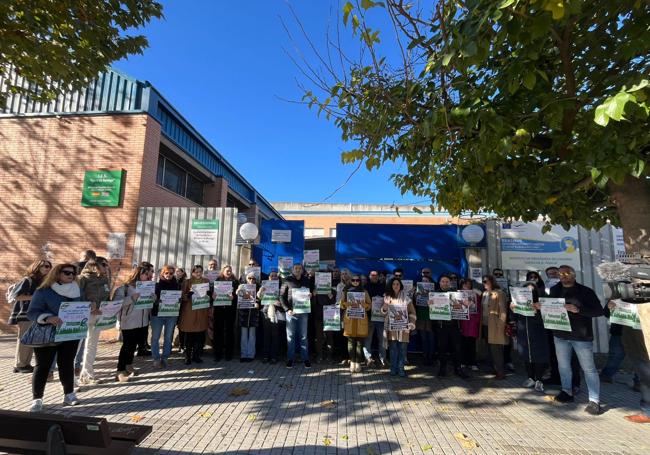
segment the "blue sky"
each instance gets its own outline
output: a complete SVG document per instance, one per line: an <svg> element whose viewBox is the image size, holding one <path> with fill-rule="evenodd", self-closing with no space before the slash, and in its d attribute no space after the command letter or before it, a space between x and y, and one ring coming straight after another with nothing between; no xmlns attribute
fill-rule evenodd
<svg viewBox="0 0 650 455"><path fill-rule="evenodd" d="M238 2L210 0L164 1L165 20L152 22L143 32L148 37L150 46L143 54L116 63L114 67L136 78L150 81L269 201L321 201L347 180L356 165L343 165L340 159L340 153L353 147L341 140L340 133L333 123L316 116L316 111L284 100L300 100L302 93L295 79L305 80L282 48L297 56L297 48L313 63L316 59L301 34L285 0L253 0ZM409 195L403 197L388 178L400 165L392 165L369 173L364 167L327 202L404 203L414 202L418 199ZM328 27L334 30L339 2L335 0L294 0L290 3L318 49L325 49L324 37ZM293 42L281 24L281 16L294 36Z"/></svg>

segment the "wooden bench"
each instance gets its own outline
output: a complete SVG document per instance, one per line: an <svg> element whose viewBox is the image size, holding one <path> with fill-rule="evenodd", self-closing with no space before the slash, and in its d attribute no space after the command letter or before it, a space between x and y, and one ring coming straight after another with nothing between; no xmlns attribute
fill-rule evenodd
<svg viewBox="0 0 650 455"><path fill-rule="evenodd" d="M10 453L59 455L67 454L122 455L131 453L134 447L144 440L152 431L152 426L112 423L108 422L105 418L98 418L72 415L68 416L57 414L20 412L16 411L0 410L0 451L6 451Z"/></svg>

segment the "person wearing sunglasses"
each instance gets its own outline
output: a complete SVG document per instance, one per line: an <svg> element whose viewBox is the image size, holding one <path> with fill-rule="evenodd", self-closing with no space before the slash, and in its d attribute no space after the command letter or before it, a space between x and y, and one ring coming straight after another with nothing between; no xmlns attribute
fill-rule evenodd
<svg viewBox="0 0 650 455"><path fill-rule="evenodd" d="M483 335L487 340L489 347L489 351L495 374L494 379L499 380L505 379L505 371L504 346L509 345L509 339L506 334L507 316L508 318L507 298L506 294L500 288L493 275L485 275L482 281L485 290L482 295L482 303L481 307L482 315Z"/></svg>
<svg viewBox="0 0 650 455"><path fill-rule="evenodd" d="M58 264L50 271L32 297L27 315L30 320L39 324L50 324L59 327L63 322L58 316L60 306L63 302L80 301L80 289L76 281L76 266L70 263ZM33 401L29 412L40 412L43 408L43 395L49 371L55 356L57 361L60 381L63 387L64 395L63 404L73 406L80 403L74 391L74 360L79 344L79 340L70 340L34 348L34 354L36 362L32 379L32 387Z"/></svg>
<svg viewBox="0 0 650 455"><path fill-rule="evenodd" d="M162 269L160 274L160 278L155 288L155 297L154 305L151 312L151 340L153 363L154 367L159 368L167 367L168 359L171 354L174 330L178 319L178 315L170 316L159 316L158 314L160 303L161 291L165 290L172 291L180 291L181 287L178 283L175 277L175 268L169 265L165 265ZM160 350L159 341L162 333L164 338L162 355Z"/></svg>
<svg viewBox="0 0 650 455"><path fill-rule="evenodd" d="M260 301L257 296L259 289L259 285L257 282L255 273L249 272L245 277L245 283L241 283L237 289L236 294L239 302L249 300L254 300L254 308L238 308L238 324L240 328L240 362L245 363L251 362L255 359L256 351L256 330L259 325L259 315ZM254 291L251 293L247 290L245 285L250 285L255 286Z"/></svg>
<svg viewBox="0 0 650 455"><path fill-rule="evenodd" d="M350 373L356 373L361 372L361 363L364 359L363 346L369 330L368 311L371 306L371 300L367 291L363 288L360 276L355 274L350 281L350 285L344 289L341 301L341 309L346 310L344 313L344 335L347 339L348 354L350 358ZM363 308L363 317L350 317L351 310L358 310ZM352 293L363 295L363 302L349 300Z"/></svg>
<svg viewBox="0 0 650 455"><path fill-rule="evenodd" d="M192 267L190 277L183 282L182 287L182 295L180 313L178 324L179 331L184 334L184 344L185 364L189 366L192 362L197 363L202 363L201 355L205 342L205 334L207 330L210 316L209 308L201 308L197 309L193 308L193 298L196 298L192 286L195 285L209 283L209 280L203 276L203 266L198 264ZM207 293L212 299L212 294L208 289Z"/></svg>
<svg viewBox="0 0 650 455"><path fill-rule="evenodd" d="M32 296L52 267L51 261L40 259L33 262L28 268L23 278L12 289L8 302L13 305L12 311L8 321L8 325L17 325L18 329L15 359L14 373L32 373L34 369L31 365L31 361L33 353L33 348L22 344L20 340L32 323L27 317L27 313Z"/></svg>
<svg viewBox="0 0 650 455"><path fill-rule="evenodd" d="M469 377L461 366L461 353L462 339L460 325L460 321L451 319L450 321L432 321L433 328L438 345L438 349L440 361L437 376L441 378L447 376L447 366L451 351L451 356L455 374L464 379ZM452 282L449 275L443 273L438 280L438 288L440 292L452 292Z"/></svg>

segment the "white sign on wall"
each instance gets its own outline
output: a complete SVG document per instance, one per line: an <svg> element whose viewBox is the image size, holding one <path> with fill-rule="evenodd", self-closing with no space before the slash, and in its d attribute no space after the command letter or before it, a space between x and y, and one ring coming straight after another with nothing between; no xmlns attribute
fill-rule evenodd
<svg viewBox="0 0 650 455"><path fill-rule="evenodd" d="M290 243L291 241L291 230L272 230L271 235L271 239L272 243Z"/></svg>
<svg viewBox="0 0 650 455"><path fill-rule="evenodd" d="M113 259L121 259L125 257L126 239L126 233L108 233L107 250L107 258L112 260Z"/></svg>
<svg viewBox="0 0 650 455"><path fill-rule="evenodd" d="M212 256L217 253L219 229L219 219L193 219L190 234L190 255L208 255Z"/></svg>
<svg viewBox="0 0 650 455"><path fill-rule="evenodd" d="M542 223L533 223L513 222L501 224L501 242L502 268L508 270L543 270L550 266L569 265L577 271L581 269L580 253L579 248L578 231L576 227L571 227L568 231L557 225L553 225L551 231L542 234Z"/></svg>
<svg viewBox="0 0 650 455"><path fill-rule="evenodd" d="M614 251L615 259L625 255L626 253L623 230L620 228L614 228L613 232L614 234Z"/></svg>

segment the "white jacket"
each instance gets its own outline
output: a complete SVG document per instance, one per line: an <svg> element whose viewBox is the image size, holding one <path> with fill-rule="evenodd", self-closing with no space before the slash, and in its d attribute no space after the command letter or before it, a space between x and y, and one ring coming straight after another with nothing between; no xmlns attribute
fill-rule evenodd
<svg viewBox="0 0 650 455"><path fill-rule="evenodd" d="M133 296L136 292L135 287L130 285L124 285L116 290L113 300L123 300L122 308L118 314L119 325L121 330L126 330L135 329L148 326L149 325L151 309L135 309L134 304L135 300Z"/></svg>

